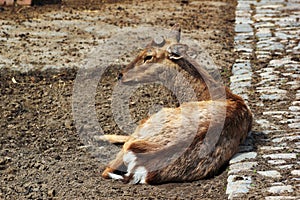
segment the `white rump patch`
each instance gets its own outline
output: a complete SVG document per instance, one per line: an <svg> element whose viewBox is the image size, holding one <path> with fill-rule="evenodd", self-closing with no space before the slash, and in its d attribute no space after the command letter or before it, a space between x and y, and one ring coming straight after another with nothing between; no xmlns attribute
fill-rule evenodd
<svg viewBox="0 0 300 200"><path fill-rule="evenodd" d="M134 173L133 178L130 183L133 184L139 184L137 183L145 184L146 182L146 178L148 173L145 167L141 166L137 168L136 168Z"/></svg>
<svg viewBox="0 0 300 200"><path fill-rule="evenodd" d="M112 179L119 180L123 180L123 176L112 173L108 173L108 176Z"/></svg>
<svg viewBox="0 0 300 200"><path fill-rule="evenodd" d="M125 153L123 157L123 161L124 163L127 167L127 171L126 176L129 176L131 173L133 168L135 167L136 163L136 158L135 154L131 151L129 151Z"/></svg>

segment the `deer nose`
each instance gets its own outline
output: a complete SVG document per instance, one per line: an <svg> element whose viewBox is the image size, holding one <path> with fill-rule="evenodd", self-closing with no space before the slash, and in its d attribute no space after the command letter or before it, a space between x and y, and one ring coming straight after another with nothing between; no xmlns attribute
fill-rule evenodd
<svg viewBox="0 0 300 200"><path fill-rule="evenodd" d="M118 80L121 80L123 76L123 74L121 73L119 73L118 78Z"/></svg>

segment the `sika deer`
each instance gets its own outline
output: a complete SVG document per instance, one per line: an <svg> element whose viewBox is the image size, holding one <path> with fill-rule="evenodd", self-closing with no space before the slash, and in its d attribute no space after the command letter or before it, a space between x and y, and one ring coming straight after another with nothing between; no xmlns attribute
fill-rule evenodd
<svg viewBox="0 0 300 200"><path fill-rule="evenodd" d="M181 182L198 180L212 175L233 156L237 152L239 144L243 142L251 128L252 122L252 115L242 98L231 93L231 91L218 83L202 68L186 55L187 46L179 43L180 37L180 29L176 24L166 39L160 38L155 40L142 51L133 62L129 64L120 76L122 84L147 83L159 79L166 79L161 74L172 69L184 74L192 85L197 97L195 101L182 103L179 108L164 108L147 119L141 121L133 134L129 136L107 135L102 136L102 140L124 143L123 147L115 159L109 163L102 175L105 178L119 179L127 183L139 184L137 183L158 184L165 182ZM226 98L222 99L222 95L217 94L225 91ZM176 81L176 76L171 78ZM213 98L211 92L215 93Z"/></svg>

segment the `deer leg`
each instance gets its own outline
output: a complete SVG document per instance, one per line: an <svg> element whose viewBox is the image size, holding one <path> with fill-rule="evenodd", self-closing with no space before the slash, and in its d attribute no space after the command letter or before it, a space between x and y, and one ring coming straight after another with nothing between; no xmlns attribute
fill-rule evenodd
<svg viewBox="0 0 300 200"><path fill-rule="evenodd" d="M124 148L126 150L123 157L123 161L127 167L127 173L122 177L124 177L123 181L127 183L136 184L146 184L158 184L168 179L168 178L176 180L176 176L166 176L165 174L162 176L160 175L161 171L170 164L171 164L185 151L189 141L182 140L179 144L167 146L143 140L136 140L136 141L125 143Z"/></svg>
<svg viewBox="0 0 300 200"><path fill-rule="evenodd" d="M130 136L118 135L102 135L100 136L95 136L95 139L98 141L106 141L112 144L123 144L127 141L129 140Z"/></svg>
<svg viewBox="0 0 300 200"><path fill-rule="evenodd" d="M123 149L122 151L119 152L114 160L110 162L102 174L102 177L107 179L111 178L112 179L122 180L123 178L123 176L122 175L126 173L126 165L125 167L123 159L124 153Z"/></svg>
<svg viewBox="0 0 300 200"><path fill-rule="evenodd" d="M133 184L142 183L146 183L146 178L148 173L145 164L147 162L142 154L146 154L149 152L157 151L157 149L161 147L161 145L143 140L135 140L133 141L129 141L125 143L122 150L118 154L116 158L112 161L109 164L102 174L102 177L107 178L115 179L117 180L121 180L125 182L129 182Z"/></svg>

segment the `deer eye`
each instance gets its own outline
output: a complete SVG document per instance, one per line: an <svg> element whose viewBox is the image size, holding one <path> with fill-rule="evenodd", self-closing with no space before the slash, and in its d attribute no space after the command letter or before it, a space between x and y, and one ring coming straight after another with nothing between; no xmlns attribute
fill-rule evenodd
<svg viewBox="0 0 300 200"><path fill-rule="evenodd" d="M144 58L143 62L144 60L144 63L147 61L151 60L153 57L154 56L148 55Z"/></svg>
<svg viewBox="0 0 300 200"><path fill-rule="evenodd" d="M121 80L123 76L123 74L122 73L119 73L118 78L116 79Z"/></svg>

